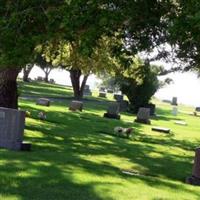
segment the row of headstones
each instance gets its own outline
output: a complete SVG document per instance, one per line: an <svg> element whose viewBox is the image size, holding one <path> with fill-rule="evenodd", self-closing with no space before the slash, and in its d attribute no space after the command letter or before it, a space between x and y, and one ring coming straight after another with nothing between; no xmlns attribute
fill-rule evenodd
<svg viewBox="0 0 200 200"><path fill-rule="evenodd" d="M38 77L34 79L37 81L44 81L45 79L43 77L39 76ZM53 79L49 79L49 83L55 84L53 83L55 83L55 80Z"/></svg>

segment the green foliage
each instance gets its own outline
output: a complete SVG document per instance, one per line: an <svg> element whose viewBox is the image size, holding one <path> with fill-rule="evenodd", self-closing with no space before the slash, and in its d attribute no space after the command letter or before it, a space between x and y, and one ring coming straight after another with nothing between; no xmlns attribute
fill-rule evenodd
<svg viewBox="0 0 200 200"><path fill-rule="evenodd" d="M149 63L147 62L143 62L140 58L136 57L133 64L126 70L122 73L117 75L116 80L116 81L120 88L123 94L124 94L128 97L130 104L130 110L135 113L137 112L139 108L148 104L151 98L160 87L165 85L166 83L170 83L170 79L167 79L163 82L162 82L158 80L158 76L159 72L162 67L153 65L149 65Z"/></svg>
<svg viewBox="0 0 200 200"><path fill-rule="evenodd" d="M173 13L171 13L170 23L169 30L169 41L173 47L176 57L179 58L182 63L180 63L181 69L187 71L193 69L199 69L200 67L200 32L200 2L194 0L190 1L180 0L175 2L177 3Z"/></svg>

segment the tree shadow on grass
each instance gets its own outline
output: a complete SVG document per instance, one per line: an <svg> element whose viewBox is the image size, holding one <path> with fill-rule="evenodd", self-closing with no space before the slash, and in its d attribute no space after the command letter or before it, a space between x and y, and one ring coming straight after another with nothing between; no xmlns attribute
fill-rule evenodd
<svg viewBox="0 0 200 200"><path fill-rule="evenodd" d="M107 130L110 134L115 126L130 126L131 124L121 121L106 119L94 114L86 113L56 112L48 111L49 120L45 121L40 121L34 118L26 124L27 139L28 137L33 144L33 151L25 153L23 152L0 151L0 169L0 192L6 196L15 195L22 199L78 199L82 200L87 199L97 200L102 199L113 199L106 196L103 198L100 194L94 191L96 186L106 184L115 185L115 183L92 181L81 182L75 178L77 173L81 173L95 177L101 177L105 176L114 177L120 179L126 179L131 182L136 179L141 180L150 186L166 188L175 188L187 192L192 191L182 185L178 186L177 184L166 181L163 179L179 181L183 182L186 176L190 174L192 166L191 162L192 158L183 154L175 155L167 151L163 153L156 145L161 145L167 148L178 147L184 150L192 150L184 148L189 145L192 149L196 144L164 137L160 139L155 137L151 138L146 136L142 133L142 124L132 124L136 128L133 138L128 140L108 135L97 133L101 130ZM113 157L122 161L126 160L139 166L137 168L127 165L128 169L138 171L145 176L129 178L121 173L122 165L114 160ZM26 107L22 108L31 110L36 113L40 111L30 106ZM30 134L37 132L41 133L40 137L36 134ZM197 196L196 192L192 192ZM151 155L156 153L156 156Z"/></svg>

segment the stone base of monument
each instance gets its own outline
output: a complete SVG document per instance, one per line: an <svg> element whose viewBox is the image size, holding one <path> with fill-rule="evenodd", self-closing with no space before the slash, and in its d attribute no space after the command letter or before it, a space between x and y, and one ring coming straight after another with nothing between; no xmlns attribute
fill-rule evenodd
<svg viewBox="0 0 200 200"><path fill-rule="evenodd" d="M138 119L138 118L134 120L135 122L140 123L147 124L151 124L151 121L148 119Z"/></svg>
<svg viewBox="0 0 200 200"><path fill-rule="evenodd" d="M21 142L16 142L8 140L0 140L0 147L5 148L12 150L16 150L16 151L20 150L21 146Z"/></svg>
<svg viewBox="0 0 200 200"><path fill-rule="evenodd" d="M191 177L187 177L185 182L188 184L199 186L200 186L200 178L198 178L194 176L189 176Z"/></svg>
<svg viewBox="0 0 200 200"><path fill-rule="evenodd" d="M20 150L23 151L31 151L31 143L26 142L22 142L21 145Z"/></svg>
<svg viewBox="0 0 200 200"><path fill-rule="evenodd" d="M120 120L120 115L107 113L104 113L104 117L109 118L116 119Z"/></svg>
<svg viewBox="0 0 200 200"><path fill-rule="evenodd" d="M46 106L50 106L50 100L45 98L41 98L37 99L37 100L36 104L39 105Z"/></svg>
<svg viewBox="0 0 200 200"><path fill-rule="evenodd" d="M170 133L170 129L169 128L159 127L152 127L152 131L154 131L166 133Z"/></svg>

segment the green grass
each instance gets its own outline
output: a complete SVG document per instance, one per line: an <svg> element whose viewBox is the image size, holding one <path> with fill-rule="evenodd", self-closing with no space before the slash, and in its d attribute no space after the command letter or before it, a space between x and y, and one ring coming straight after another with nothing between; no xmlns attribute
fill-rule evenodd
<svg viewBox="0 0 200 200"><path fill-rule="evenodd" d="M35 105L35 101L20 99L20 109L31 111L32 117L26 119L25 140L32 142L32 152L16 152L3 149L0 149L0 199L13 200L37 200L61 200L132 200L136 199L143 200L174 200L186 199L191 200L200 199L200 187L195 187L184 183L186 177L191 175L194 150L200 143L200 118L191 116L187 114L182 113L175 117L171 115L171 106L165 103L156 101L159 117L151 120L153 125L144 125L133 122L135 116L127 113L123 113L120 121L103 118L102 116L107 106L108 102L102 99L94 97L88 99L97 101L85 101L83 113L67 111L70 100L67 99L61 102L53 101L50 107L44 107ZM22 86L23 97L27 95L27 91L31 94L38 96L54 96L72 95L70 89L59 86L40 83L30 83ZM114 126L134 127L135 131L133 137L129 140L112 136ZM172 134L168 135L151 131L151 126L165 126L171 128ZM47 121L41 121L37 119L37 113L42 110L47 111ZM175 120L185 120L189 126L182 126L173 124ZM121 170L128 170L136 173L134 175L127 175L122 173ZM189 112L194 108L181 106L181 110ZM103 134L105 131L112 134Z"/></svg>

